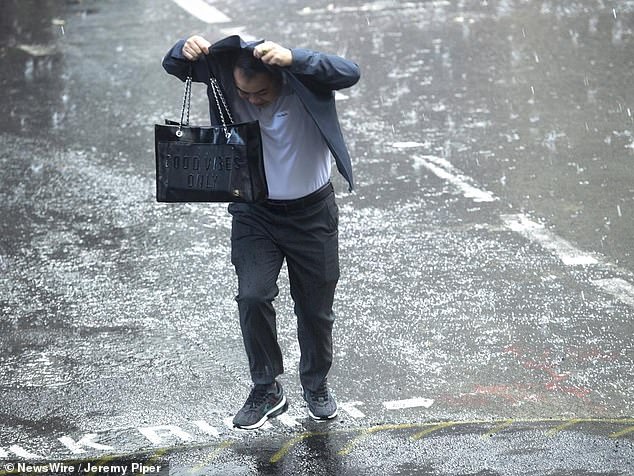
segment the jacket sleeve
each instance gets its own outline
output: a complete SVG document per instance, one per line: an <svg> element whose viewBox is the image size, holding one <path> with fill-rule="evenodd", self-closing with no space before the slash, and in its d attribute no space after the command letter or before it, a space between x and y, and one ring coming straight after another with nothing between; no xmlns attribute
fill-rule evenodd
<svg viewBox="0 0 634 476"><path fill-rule="evenodd" d="M209 83L209 76L208 67L204 57L202 57L196 61L192 62L186 59L182 54L182 50L186 40L179 40L168 52L163 59L162 64L163 68L170 74L175 76L184 81L191 71L193 81L198 82Z"/></svg>
<svg viewBox="0 0 634 476"><path fill-rule="evenodd" d="M350 87L357 83L360 77L360 71L359 66L355 63L338 56L321 53L307 49L299 48L292 49L293 60L292 64L288 67L290 72L298 76L299 79L322 89L335 90Z"/></svg>

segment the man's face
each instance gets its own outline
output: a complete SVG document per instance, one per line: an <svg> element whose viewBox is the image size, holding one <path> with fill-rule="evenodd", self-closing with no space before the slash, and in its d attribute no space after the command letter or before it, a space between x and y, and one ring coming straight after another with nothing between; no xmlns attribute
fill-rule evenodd
<svg viewBox="0 0 634 476"><path fill-rule="evenodd" d="M260 73L251 78L246 77L240 68L234 68L234 80L237 91L241 98L248 101L256 107L263 107L275 101L279 94L279 85L270 74Z"/></svg>

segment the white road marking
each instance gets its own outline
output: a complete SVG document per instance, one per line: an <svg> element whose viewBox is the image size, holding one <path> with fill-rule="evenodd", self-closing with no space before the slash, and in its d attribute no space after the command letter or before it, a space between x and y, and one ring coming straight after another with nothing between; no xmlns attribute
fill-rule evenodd
<svg viewBox="0 0 634 476"><path fill-rule="evenodd" d="M212 24L219 23L226 23L231 21L231 19L219 10L203 0L173 0L176 4L197 18L206 23Z"/></svg>
<svg viewBox="0 0 634 476"><path fill-rule="evenodd" d="M213 427L203 420L198 420L193 422L193 424L197 426L200 430L206 434L216 437L220 437L220 432L214 427Z"/></svg>
<svg viewBox="0 0 634 476"><path fill-rule="evenodd" d="M114 448L110 446L97 443L93 441L98 435L94 433L84 435L81 439L77 441L67 436L61 437L57 439L65 446L74 454L79 454L86 453L85 447L87 447L103 451L114 450Z"/></svg>
<svg viewBox="0 0 634 476"><path fill-rule="evenodd" d="M433 399L421 398L411 398L413 399L397 400L393 401L383 402L384 407L389 410L394 410L403 409L424 407L425 408L429 408L433 405L434 401Z"/></svg>
<svg viewBox="0 0 634 476"><path fill-rule="evenodd" d="M586 265L593 265L598 264L598 260L592 256L580 250L564 239L556 235L547 229L541 224L532 221L523 214L516 214L512 215L502 215L501 218L507 228L518 233L533 242L537 243L557 256L564 264L569 266Z"/></svg>
<svg viewBox="0 0 634 476"><path fill-rule="evenodd" d="M11 445L8 450L15 455L21 458L28 459L44 459L44 457L30 452L18 445ZM9 453L2 448L0 448L0 458L9 459Z"/></svg>
<svg viewBox="0 0 634 476"><path fill-rule="evenodd" d="M634 285L624 279L618 278L610 278L606 279L594 280L591 282L606 292L612 295L627 305L634 307Z"/></svg>
<svg viewBox="0 0 634 476"><path fill-rule="evenodd" d="M599 260L590 254L582 251L566 240L549 231L544 225L535 222L522 214L509 214L500 216L506 228L518 233L533 242L538 244L558 257L565 266L586 266L600 264ZM471 198L475 201L488 202L498 199L491 193L477 188L470 184L472 180L463 174L444 158L427 155L413 155L415 168L425 167L436 175L452 184L462 191L466 198ZM634 307L634 285L618 277L591 281L597 286L628 305ZM423 143L410 141L408 142L397 142L391 145L399 149L409 149L425 147Z"/></svg>
<svg viewBox="0 0 634 476"><path fill-rule="evenodd" d="M175 436L180 439L187 442L188 441L193 441L194 437L177 426L173 425L160 425L162 426L146 427L137 428L139 429L137 430L156 446L160 446L164 444L163 439L159 434L159 432Z"/></svg>
<svg viewBox="0 0 634 476"><path fill-rule="evenodd" d="M453 185L461 191L466 198L472 199L476 202L492 202L498 199L493 194L485 190L482 190L470 184L471 179L463 174L444 158L426 155L413 155L414 163L414 168L418 169L421 167L425 167L440 178L445 180ZM405 143L399 143L403 149ZM407 147L415 147L413 145L409 146Z"/></svg>
<svg viewBox="0 0 634 476"><path fill-rule="evenodd" d="M364 418L365 414L356 407L365 403L358 401L352 401L354 402L340 403L339 406L340 408L347 413L350 417L355 418Z"/></svg>

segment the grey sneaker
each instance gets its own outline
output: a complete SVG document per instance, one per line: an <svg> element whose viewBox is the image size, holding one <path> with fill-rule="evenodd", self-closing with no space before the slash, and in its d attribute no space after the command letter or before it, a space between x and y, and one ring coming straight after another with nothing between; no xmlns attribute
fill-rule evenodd
<svg viewBox="0 0 634 476"><path fill-rule="evenodd" d="M337 405L335 400L328 388L326 378L315 392L308 389L304 388L303 396L308 405L308 412L311 418L317 421L321 421L333 419L337 416Z"/></svg>
<svg viewBox="0 0 634 476"><path fill-rule="evenodd" d="M234 427L250 430L258 428L264 424L267 420L283 413L288 409L288 403L283 389L280 383L276 381L273 390L271 385L262 385L258 384L254 385L243 407L238 411L233 420Z"/></svg>

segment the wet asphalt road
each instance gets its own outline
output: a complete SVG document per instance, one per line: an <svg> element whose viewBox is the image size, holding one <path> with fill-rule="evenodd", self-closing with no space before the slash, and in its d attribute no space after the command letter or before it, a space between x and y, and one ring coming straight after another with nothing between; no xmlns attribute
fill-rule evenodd
<svg viewBox="0 0 634 476"><path fill-rule="evenodd" d="M633 53L634 1L345 2L240 2L239 13L224 0L213 3L230 21L209 25L169 1L11 1L0 3L0 85L3 91L0 140L0 463L63 460L117 456L169 464L168 474L634 474L633 344L634 270L631 241L634 230ZM224 205L167 205L154 202L153 124L178 115L182 85L162 71L159 60L175 40L197 31L212 39L236 33L343 54L362 65L363 81L339 97L340 116L355 163L357 192L349 196L340 177L334 179L341 211L341 279L337 299L336 360L330 379L342 411L338 421L320 426L306 419L297 378L298 348L286 273L281 276L278 329L286 360L285 384L292 404L288 414L255 433L235 432L227 424L248 393L249 383L233 297L236 283L229 259L229 219ZM194 122L206 122L203 90L195 88Z"/></svg>

